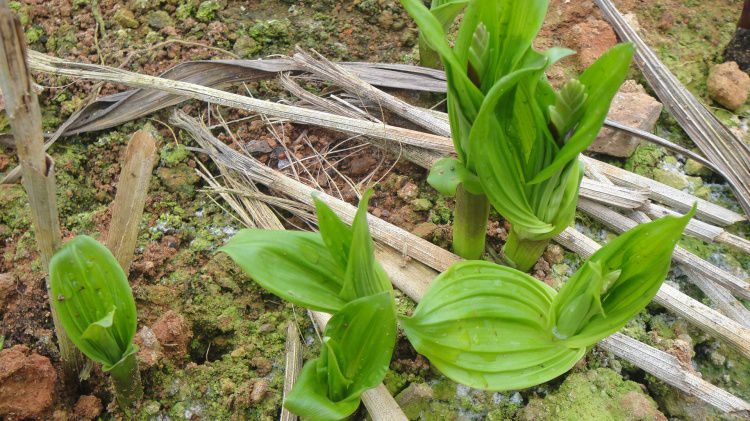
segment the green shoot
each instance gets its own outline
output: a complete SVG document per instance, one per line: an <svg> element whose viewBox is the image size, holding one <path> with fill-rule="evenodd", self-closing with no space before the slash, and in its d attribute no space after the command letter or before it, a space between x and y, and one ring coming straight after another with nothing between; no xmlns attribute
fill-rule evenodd
<svg viewBox="0 0 750 421"><path fill-rule="evenodd" d="M630 44L620 44L606 53L577 79L567 83L557 93L545 78L544 70L573 51L555 48L539 53L531 46L541 26L548 7L548 0L470 0L464 4L465 11L453 48L446 39L446 23L424 6L421 0L400 0L420 28L422 40L442 58L448 82L448 112L457 159L446 158L435 164L428 180L442 194L456 197L454 236L454 251L466 259L480 259L484 247L487 210L490 203L512 226L503 252L510 265L525 272L535 264L550 239L567 227L574 218L582 172L578 156L596 137L604 121L612 99L624 80L634 52Z"/></svg>
<svg viewBox="0 0 750 421"><path fill-rule="evenodd" d="M558 293L547 285L517 270L482 261L467 261L454 265L436 279L411 316L401 318L402 327L416 350L430 359L433 365L454 381L476 388L499 391L526 388L548 381L568 371L585 353L587 348L620 329L650 302L660 287L670 267L672 252L684 228L695 210L680 218L670 216L635 228L607 244L591 257L568 281Z"/></svg>
<svg viewBox="0 0 750 421"><path fill-rule="evenodd" d="M367 224L367 204L370 191L362 199L351 228L344 224L326 204L315 198L320 232L316 233L248 229L241 231L219 250L225 253L262 287L290 302L311 309L334 314L325 329L320 357L305 363L298 380L284 404L289 410L306 419L323 420L335 420L347 418L358 408L362 393L381 383L387 371L395 344L396 330L395 302L390 281L374 257L374 247Z"/></svg>
<svg viewBox="0 0 750 421"><path fill-rule="evenodd" d="M59 315L62 324L74 345L90 359L101 364L104 371L110 373L114 387L115 397L123 412L128 414L143 396L143 390L135 356L138 349L133 340L137 326L136 309L132 291L123 270L113 255L106 247L90 237L81 235L76 237L64 245L51 259L49 268L52 303Z"/></svg>
<svg viewBox="0 0 750 421"><path fill-rule="evenodd" d="M441 24L445 32L448 31L458 15L465 9L468 0L432 0L430 10L433 15ZM434 49L432 49L426 39L420 33L419 40L419 49L420 65L424 67L434 68L436 69L440 68L440 57Z"/></svg>

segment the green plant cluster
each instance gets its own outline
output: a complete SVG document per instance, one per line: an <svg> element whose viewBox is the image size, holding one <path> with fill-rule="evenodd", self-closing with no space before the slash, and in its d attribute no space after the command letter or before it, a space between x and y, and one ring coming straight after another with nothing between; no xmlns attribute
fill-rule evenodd
<svg viewBox="0 0 750 421"><path fill-rule="evenodd" d="M419 26L425 51L434 50L442 60L448 83L448 113L457 158L445 158L435 164L428 180L439 192L450 196L457 195L456 225L454 229L454 250L463 257L476 260L484 250L484 230L475 227L486 225L486 212L476 212L483 197L512 225L504 252L509 263L524 272L532 267L550 239L566 228L574 218L579 188L583 172L577 156L595 139L602 126L613 98L626 76L634 50L631 44L621 44L612 48L575 80L570 80L557 92L546 79L545 70L562 58L575 52L555 47L540 53L531 46L541 27L548 8L548 0L485 0L435 2L429 11L420 0L402 0L403 5ZM466 7L454 46L449 45L445 33L455 16ZM472 206L461 206L471 200Z"/></svg>
<svg viewBox="0 0 750 421"><path fill-rule="evenodd" d="M466 261L454 265L435 279L411 316L398 317L404 332L417 351L427 357L435 367L452 380L480 389L500 391L530 387L550 380L569 370L585 353L587 348L620 329L652 300L669 270L672 251L691 215L681 217L670 216L635 228L605 245L587 261L558 292L542 282L515 269L484 261ZM396 325L395 304L387 276L374 258L373 247L366 220L368 193L362 200L351 228L347 227L328 206L316 198L320 233L244 229L221 249L262 287L297 305L334 314L326 328L320 357L308 362L303 369L298 382L284 403L287 408L305 418L327 420L345 419L357 409L362 392L380 383L385 376L394 346Z"/></svg>

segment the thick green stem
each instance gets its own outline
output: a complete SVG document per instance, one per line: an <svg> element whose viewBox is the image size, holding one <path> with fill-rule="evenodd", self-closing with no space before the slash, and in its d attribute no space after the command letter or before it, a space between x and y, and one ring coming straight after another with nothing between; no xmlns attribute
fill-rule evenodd
<svg viewBox="0 0 750 421"><path fill-rule="evenodd" d="M520 238L516 231L511 228L505 244L503 248L503 253L508 261L509 265L521 271L526 272L530 271L544 252L550 240L545 240L537 241Z"/></svg>
<svg viewBox="0 0 750 421"><path fill-rule="evenodd" d="M436 51L429 47L423 36L419 35L419 48L420 66L425 67L431 68L438 69L442 68L442 63L439 55Z"/></svg>
<svg viewBox="0 0 750 421"><path fill-rule="evenodd" d="M475 195L464 190L463 186L459 185L457 189L455 200L453 235L453 248L455 253L467 260L475 260L480 258L484 252L485 246L486 230L490 207L489 201L485 195Z"/></svg>
<svg viewBox="0 0 750 421"><path fill-rule="evenodd" d="M143 395L143 389L139 370L136 359L136 353L132 353L126 357L112 368L110 372L115 394L115 399L123 412L130 416L136 408Z"/></svg>

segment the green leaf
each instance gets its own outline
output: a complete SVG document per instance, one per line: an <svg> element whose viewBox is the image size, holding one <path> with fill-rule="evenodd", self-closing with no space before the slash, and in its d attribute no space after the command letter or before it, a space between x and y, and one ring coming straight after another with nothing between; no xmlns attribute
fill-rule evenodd
<svg viewBox="0 0 750 421"><path fill-rule="evenodd" d="M285 407L303 418L317 420L333 420L346 418L354 412L359 405L361 394L381 383L388 369L396 337L396 323L394 301L389 291L351 301L332 317L326 328L320 357L307 363L301 372L297 382L284 403Z"/></svg>
<svg viewBox="0 0 750 421"><path fill-rule="evenodd" d="M417 351L425 356L445 375L457 382L485 390L510 390L528 387L553 379L570 369L585 354L585 347L574 349L561 345L549 330L549 312L556 292L545 284L517 270L481 261L469 261L456 264L436 278L411 317L400 318L405 333Z"/></svg>
<svg viewBox="0 0 750 421"><path fill-rule="evenodd" d="M592 143L601 129L615 95L624 81L630 66L634 52L634 46L628 42L613 47L604 54L582 74L578 81L586 87L585 111L576 129L565 145L555 157L553 162L537 174L529 183L533 184L538 183L550 177L568 163L573 160Z"/></svg>
<svg viewBox="0 0 750 421"><path fill-rule="evenodd" d="M568 133L577 125L584 113L584 107L587 96L584 86L577 79L570 79L557 94L555 104L549 107L550 119L556 130L557 135L559 139L566 140Z"/></svg>
<svg viewBox="0 0 750 421"><path fill-rule="evenodd" d="M349 301L387 291L392 293L392 287L389 279L374 257L374 245L370 235L367 220L367 211L369 199L373 192L369 189L361 199L352 226L351 242L344 280L340 295L344 300Z"/></svg>
<svg viewBox="0 0 750 421"><path fill-rule="evenodd" d="M443 30L447 32L457 16L461 13L469 2L466 0L451 0L447 1L433 1L430 11L442 26Z"/></svg>
<svg viewBox="0 0 750 421"><path fill-rule="evenodd" d="M619 330L651 301L660 287L670 268L673 250L685 227L695 212L695 207L690 213L682 217L668 216L650 223L639 225L611 241L594 254L565 284L554 301L550 329L569 347L589 346Z"/></svg>
<svg viewBox="0 0 750 421"><path fill-rule="evenodd" d="M133 349L132 341L137 328L136 309L131 289L124 272L115 258L107 248L95 240L87 236L77 236L62 247L51 259L49 268L52 303L58 313L63 327L73 343L89 358L102 364L106 369L117 363Z"/></svg>
<svg viewBox="0 0 750 421"><path fill-rule="evenodd" d="M304 232L246 229L238 233L224 246L217 251L227 253L239 267L265 289L286 300L306 308L331 313L337 312L346 304L346 300L339 296L344 278L344 269L328 250L320 234Z"/></svg>
<svg viewBox="0 0 750 421"><path fill-rule="evenodd" d="M459 161L454 158L447 157L439 160L432 166L427 180L429 184L444 196L452 197L455 196L458 185L463 183L466 190L473 194L483 194L481 185L477 176L471 172Z"/></svg>
<svg viewBox="0 0 750 421"><path fill-rule="evenodd" d="M318 226L323 242L331 255L337 262L343 271L346 270L352 238L352 229L342 221L339 218L332 209L315 195L313 199L315 203Z"/></svg>

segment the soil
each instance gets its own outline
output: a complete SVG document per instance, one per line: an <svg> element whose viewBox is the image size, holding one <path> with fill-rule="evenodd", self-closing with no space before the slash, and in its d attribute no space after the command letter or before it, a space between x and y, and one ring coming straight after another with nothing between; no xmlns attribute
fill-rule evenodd
<svg viewBox="0 0 750 421"><path fill-rule="evenodd" d="M143 419L278 419L282 397L286 325L294 321L303 333L305 359L317 354L316 336L304 312L265 292L240 273L227 257L213 252L243 226L204 192L205 185L194 171L206 158L186 150L190 138L166 125L167 111L110 130L62 139L49 151L56 161L59 209L65 238L83 233L105 239L122 156L130 134L145 127L157 136L161 152L143 215L136 253L129 275L137 301L139 360L147 393L141 406ZM269 0L128 0L28 0L10 3L20 16L32 49L85 63L98 63L155 75L185 60L247 58L292 53L294 45L314 49L331 59L415 63L417 31L396 0L355 0L350 2ZM44 281L30 225L29 209L20 185L2 185L0 193L0 418L72 419L122 418L108 389L107 376L96 367L80 386L63 385ZM453 203L427 186L425 170L406 162L396 162L378 149L331 131L289 124L268 125L250 117L245 111L211 108L213 123L220 115L231 126L231 134L219 129L214 133L233 148L251 150L257 159L354 204L360 192L378 182L369 212L449 249ZM636 368L594 350L570 374L540 387L518 392L495 393L470 390L439 375L401 336L385 384L394 396L412 384L427 384L434 396L420 411L422 419L550 419L579 407L584 411L636 414L636 419L715 417L712 409L689 399ZM731 38L739 2L730 0L712 2L619 0L615 2L622 11L635 13L646 38L680 79L703 98L708 65L718 61L724 43ZM630 336L672 353L714 383L748 400L750 363L734 351L657 308L650 308L625 327ZM537 47L561 45L580 50L550 70L550 81L559 85L615 41L592 1L553 0ZM45 130L53 131L93 93L108 94L124 88L37 74L37 82L45 87L42 97ZM534 268L533 275L556 288L578 267L581 259L553 244ZM686 247L707 258L718 255L725 266L746 274L750 259L713 245L688 242ZM236 88L236 92L271 100L293 100L274 81L263 81ZM498 250L507 235L507 224L493 212L488 229L488 245ZM661 118L659 133L688 147L694 147L668 117ZM706 176L710 197L724 204L733 202L715 178ZM0 175L17 165L13 150L0 144ZM565 394L590 382L613 397L587 392L578 400ZM603 240L611 234L581 215L577 223ZM409 102L433 105L440 98L408 93L397 93ZM205 116L206 104L187 102L179 106L188 113ZM415 304L398 292L399 312L408 313ZM283 213L290 229L305 223ZM636 162L651 172L656 165L653 159ZM7 118L0 112L0 133L8 131ZM684 277L673 273L670 279L684 287ZM645 155L663 160L667 152L660 151ZM327 85L309 84L310 89L327 90Z"/></svg>

